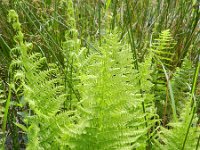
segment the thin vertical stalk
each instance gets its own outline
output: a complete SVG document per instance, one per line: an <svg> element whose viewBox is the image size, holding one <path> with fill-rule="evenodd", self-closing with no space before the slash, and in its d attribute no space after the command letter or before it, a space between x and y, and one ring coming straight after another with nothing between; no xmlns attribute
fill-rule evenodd
<svg viewBox="0 0 200 150"><path fill-rule="evenodd" d="M184 49L183 50L182 57L179 59L183 60L187 54L189 50L189 47L191 44L194 36L195 30L198 26L199 19L200 17L200 13L197 7L195 10L195 14L196 16L192 19L194 20L190 21L191 23L192 24L188 25L192 27L192 31L189 36L188 34L187 36L186 43Z"/></svg>
<svg viewBox="0 0 200 150"><path fill-rule="evenodd" d="M40 34L42 39L43 39L45 43L52 55L62 67L63 65L61 61L57 56L54 50L52 50L52 45L50 44L54 44L54 48L55 46L57 50L61 51L60 45L58 45L54 39L45 28L43 30L46 32L41 32L39 28L36 24L36 23L41 24L41 23L37 18L33 12L27 8L27 6L25 7L20 4L20 7L21 9L27 17L28 19L37 30L39 34ZM45 36L46 33L49 39L48 40ZM35 22L32 20L35 19ZM31 18L32 16L33 18L33 19ZM28 5L27 3L26 5ZM29 15L30 14L32 15Z"/></svg>
<svg viewBox="0 0 200 150"><path fill-rule="evenodd" d="M169 94L171 101L172 108L173 114L173 118L176 123L178 119L177 118L176 107L174 97L173 91L169 76L168 77L167 72L163 64L162 65L162 61L161 64L167 81L167 86L169 93Z"/></svg>
<svg viewBox="0 0 200 150"><path fill-rule="evenodd" d="M101 47L101 2L102 1L98 0L98 21L99 35L99 44Z"/></svg>
<svg viewBox="0 0 200 150"><path fill-rule="evenodd" d="M130 41L131 48L133 55L135 69L139 70L137 69L139 69L138 65L138 61L136 47L134 41L133 30L132 26L131 15L130 11L129 4L128 0L126 0L127 11L129 22L128 21L129 27L127 27L128 32Z"/></svg>
<svg viewBox="0 0 200 150"><path fill-rule="evenodd" d="M7 122L8 113L10 105L11 98L12 88L11 83L9 86L8 97L6 103L6 105L4 113L3 124L2 129L4 136L7 136L5 134L6 130L6 126ZM4 148L5 141L3 141L3 146ZM5 140L6 138L3 139Z"/></svg>
<svg viewBox="0 0 200 150"><path fill-rule="evenodd" d="M116 22L117 6L118 2L118 0L117 0L115 1L114 2L114 8L113 13L112 22L111 29L114 30Z"/></svg>
<svg viewBox="0 0 200 150"><path fill-rule="evenodd" d="M200 134L197 141L196 150L198 150L199 145L200 141Z"/></svg>
<svg viewBox="0 0 200 150"><path fill-rule="evenodd" d="M187 132L186 132L182 147L182 150L184 150L187 139L189 132L194 116L196 112L196 108L195 97L195 91L197 83L198 75L199 75L200 65L200 55L199 55L197 60L195 72L194 74L192 87L191 92L191 98L190 103L191 101L192 111L191 109L192 114L191 119L188 125Z"/></svg>

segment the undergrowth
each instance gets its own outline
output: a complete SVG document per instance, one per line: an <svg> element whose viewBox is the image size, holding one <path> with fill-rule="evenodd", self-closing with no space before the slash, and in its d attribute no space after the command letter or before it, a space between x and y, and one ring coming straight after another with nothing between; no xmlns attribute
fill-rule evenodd
<svg viewBox="0 0 200 150"><path fill-rule="evenodd" d="M156 1L151 3L147 0L144 2L118 1L114 3L110 0L98 2L96 6L94 2L86 1L88 7L84 9L81 7L82 1L65 0L67 1L50 1L42 3L36 1L32 2L16 1L15 8L21 8L22 12L17 13L14 9L8 11L8 21L13 38L12 42L5 41L4 36L0 38L0 48L8 49L10 54L3 53L3 59L9 58L10 62L6 66L0 65L0 70L7 69L0 78L0 149L14 149L41 150L45 149L60 150L115 150L135 149L142 150L158 149L163 150L198 150L200 141L199 112L199 72L200 66L198 50L193 51L197 46L194 40L198 41L196 34L196 23L194 18L198 16L195 8L191 13L193 17L192 32L188 34L188 38L182 40L177 33L179 29L171 29L173 15L185 18L180 7L171 14L168 12L173 9L169 2L163 3ZM154 5L162 6L161 14L155 22L150 34L147 27L152 25L149 19L154 11L158 13L160 8L144 11L143 14L130 14L142 7L149 8ZM26 24L35 26L31 32L27 32ZM35 12L37 6L44 6L44 10L39 9ZM88 27L92 18L95 18L93 25ZM28 20L27 24L20 23L24 18ZM190 5L180 1L182 6ZM176 25L180 27L182 23L177 21ZM139 15L142 19L136 23ZM41 40L42 45L35 43ZM50 12L49 17L44 12ZM48 25L42 25L46 20ZM9 7L7 3L1 4ZM80 13L78 9L85 10ZM182 43L183 49L179 50ZM33 32L37 33L32 37ZM134 9L134 5L139 6Z"/></svg>

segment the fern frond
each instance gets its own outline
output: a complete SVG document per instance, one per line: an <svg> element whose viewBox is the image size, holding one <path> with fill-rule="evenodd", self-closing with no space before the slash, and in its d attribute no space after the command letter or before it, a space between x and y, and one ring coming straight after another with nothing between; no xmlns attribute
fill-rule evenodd
<svg viewBox="0 0 200 150"><path fill-rule="evenodd" d="M173 66L172 62L173 62L172 58L173 58L174 53L173 49L176 43L173 39L170 33L169 29L167 30L165 30L161 32L158 39L155 39L150 49L150 50L155 53L154 54L167 68L171 69L170 66Z"/></svg>
<svg viewBox="0 0 200 150"><path fill-rule="evenodd" d="M182 149L183 144L184 140L187 130L188 126L190 123L191 118L193 114L191 114L191 107L190 102L187 102L187 103L184 109L180 115L180 119L179 122L171 123L168 124L168 129L161 127L161 130L158 135L158 141L160 141L160 143L158 144L160 148L158 149L164 149L173 150L177 149L178 150ZM189 134L186 142L185 149L195 149L197 141L200 131L200 129L197 124L197 117L196 115L194 120L193 118L193 121L190 127Z"/></svg>
<svg viewBox="0 0 200 150"><path fill-rule="evenodd" d="M173 49L176 43L173 39L171 35L169 30L165 30L161 32L158 38L159 39L155 39L151 46L150 50L153 54L153 64L154 72L153 70L152 75L154 86L153 91L154 89L155 96L155 100L156 106L158 109L158 113L163 119L163 124L165 125L168 120L167 117L171 115L171 113L170 111L166 112L169 106L168 104L170 99L170 92L168 86L171 79L171 74L167 74L169 73L167 72L171 72L174 70L173 61L174 52ZM166 74L168 75L169 81L166 80ZM166 69L166 73L165 72L164 73L163 67ZM171 109L169 110L173 110L175 109Z"/></svg>
<svg viewBox="0 0 200 150"><path fill-rule="evenodd" d="M127 149L138 148L142 149L146 147L146 143L143 142L147 140L147 134L149 128L145 126L145 120L141 104L144 100L141 96L138 82L139 76L138 71L133 69L133 62L131 52L126 45L124 47L118 40L117 34L109 34L102 39L103 42L98 48L101 53L92 53L85 62L86 69L82 68L80 78L82 84L78 85L81 92L82 99L79 104L77 112L80 117L77 125L75 124L69 133L66 133L69 140L69 146L73 149L79 150L86 149ZM151 84L147 82L146 84Z"/></svg>
<svg viewBox="0 0 200 150"><path fill-rule="evenodd" d="M15 88L11 87L15 91L20 91L22 96L24 100L23 105L26 106L26 102L29 106L30 111L26 113L24 120L26 124L27 128L27 134L28 138L27 149L47 149L52 148L50 144L45 142L49 140L55 143L52 147L59 147L55 141L57 140L52 137L60 138L59 137L60 132L56 132L57 123L55 122L57 119L55 114L59 113L66 96L63 91L64 91L64 87L62 83L62 78L56 65L51 65L46 63L46 58L40 54L31 52L32 47L31 43L24 42L23 35L20 27L21 25L18 20L17 14L13 11L9 12L10 17L14 16L16 18L10 18L13 22L13 24L18 24L15 29L18 34L15 36L17 51L15 51L16 48L13 48L12 54L18 56L15 58L14 56L12 62L10 66L11 77L11 81ZM49 133L50 130L53 133ZM51 140L48 138L51 137Z"/></svg>
<svg viewBox="0 0 200 150"><path fill-rule="evenodd" d="M184 108L187 101L190 95L189 93L190 93L192 85L192 81L194 72L195 71L193 66L191 62L188 58L189 57L185 57L185 58L182 64L182 67L176 69L176 71L172 80L173 87L175 95L176 103L179 112L182 112L182 108Z"/></svg>

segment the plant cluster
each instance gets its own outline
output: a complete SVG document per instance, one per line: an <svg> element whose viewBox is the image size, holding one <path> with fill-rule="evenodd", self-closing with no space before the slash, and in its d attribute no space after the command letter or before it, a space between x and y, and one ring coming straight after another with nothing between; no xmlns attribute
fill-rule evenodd
<svg viewBox="0 0 200 150"><path fill-rule="evenodd" d="M14 149L41 150L45 149L60 150L123 150L127 149L148 150L154 149L163 150L198 150L200 146L200 92L199 79L200 61L198 27L200 14L198 1L188 1L182 0L176 1L152 0L125 0L121 1L108 0L104 1L100 0L93 1L89 0L65 0L25 1L21 0L9 1L0 1L0 15L4 14L0 23L0 27L6 30L0 31L0 79L0 149Z"/></svg>

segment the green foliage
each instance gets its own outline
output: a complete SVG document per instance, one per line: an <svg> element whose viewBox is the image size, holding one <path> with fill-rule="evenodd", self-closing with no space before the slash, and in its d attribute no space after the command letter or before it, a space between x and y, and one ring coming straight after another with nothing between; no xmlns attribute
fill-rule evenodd
<svg viewBox="0 0 200 150"><path fill-rule="evenodd" d="M123 46L121 42L118 42L117 34L109 34L102 38L102 45L97 47L100 53L93 53L88 57L80 75L81 84L78 86L81 93L82 98L77 111L79 117L77 125L76 123L68 134L69 144L72 149L112 149L131 149L135 148L142 149L146 147L145 141L147 140L146 134L154 122L149 119L154 115L153 110L148 110L148 113L143 114L141 102L147 97L142 97L140 93L140 87L138 82L140 77L136 70L133 70L133 61L130 50L127 45ZM148 127L145 126L145 116L148 116ZM149 86L151 86L150 82L144 81L146 84L150 84L145 88L147 92ZM145 79L145 74L141 78Z"/></svg>
<svg viewBox="0 0 200 150"><path fill-rule="evenodd" d="M4 105L6 101L6 99L5 101L6 97L4 91L3 83L0 79L1 83L0 81L0 125L2 125L3 121L4 112L5 110ZM1 128L0 130L0 137L2 137L0 141L0 147L2 147L3 146L4 138L3 132Z"/></svg>
<svg viewBox="0 0 200 150"><path fill-rule="evenodd" d="M177 68L173 78L172 80L173 84L174 93L176 101L177 108L179 113L183 111L182 110L185 106L185 104L188 100L190 96L190 92L192 87L192 81L194 72L194 68L190 60L189 60L187 56L184 60L181 68Z"/></svg>
<svg viewBox="0 0 200 150"><path fill-rule="evenodd" d="M161 142L157 145L159 149L178 150L182 149L185 138L186 133L190 124L191 119L193 115L191 112L190 106L191 106L190 102L187 102L185 107L182 111L180 115L180 119L179 122L172 122L168 124L168 129L161 127L161 129L159 132L158 137L158 141L160 141ZM185 148L183 149L195 149L196 147L198 137L200 133L200 131L197 124L197 117L195 114L195 116L190 127L189 128L190 128L187 140L186 141Z"/></svg>
<svg viewBox="0 0 200 150"><path fill-rule="evenodd" d="M183 149L198 149L200 139L199 132L199 85L198 81L199 63L198 46L199 38L198 33L199 13L198 4L195 0L191 2L183 0L175 1L152 1L148 0L138 1L127 0L123 1L100 0L96 1L86 0L55 0L35 1L27 0L9 1L3 0L0 4L0 13L1 17L0 26L0 82L0 149L26 149L30 150L47 149L75 150L128 149ZM8 9L8 23L6 22Z"/></svg>
<svg viewBox="0 0 200 150"><path fill-rule="evenodd" d="M20 27L21 25L18 21L16 13L10 10L9 17L13 20L14 24L18 24L16 30L18 34L15 37L17 45L11 52L17 54L13 56L13 60L10 66L11 74L13 74L13 80L11 79L12 82L17 83L20 79L20 85L16 85L13 90L17 91L22 90L23 98L21 102L25 107L27 102L30 108L30 113L26 112L24 120L27 126L27 134L30 141L27 146L27 149L39 149L40 147L47 148L51 145L47 143L42 144L42 142L46 140L46 138L50 137L55 140L56 135L51 132L47 132L48 128L49 124L49 120L53 119L52 117L56 115L59 111L59 109L64 100L65 95L63 93L63 87L61 83L61 77L59 77L58 68L54 65L46 64L46 59L38 53L31 53L31 43L24 42L23 38L23 34ZM52 132L54 127L52 124L51 126ZM13 70L14 66L17 69ZM53 123L57 122L52 121ZM54 136L50 135L53 134Z"/></svg>
<svg viewBox="0 0 200 150"><path fill-rule="evenodd" d="M155 97L156 103L158 110L158 114L163 117L164 126L167 120L166 116L171 114L170 110L168 113L166 111L168 107L168 102L170 98L171 102L171 106L173 111L174 117L174 119L176 115L175 104L173 97L173 94L170 87L171 85L170 81L171 79L171 74L174 69L173 62L174 49L175 42L172 37L169 30L166 30L162 31L157 39L155 39L150 48L150 51L152 51L154 55L154 61L153 68L154 66L154 71L152 74L154 86ZM161 107L163 107L164 106L163 110Z"/></svg>
<svg viewBox="0 0 200 150"><path fill-rule="evenodd" d="M173 67L172 64L173 60L172 60L174 52L173 49L175 44L176 44L171 35L169 29L167 30L165 30L160 33L159 38L154 40L154 42L153 42L150 50L153 51L156 58L155 57L155 61L158 61L157 64L159 64L159 59L164 65L165 66L169 69L171 69Z"/></svg>
<svg viewBox="0 0 200 150"><path fill-rule="evenodd" d="M80 49L80 45L81 45L80 41L78 37L78 32L76 28L76 23L74 13L73 3L72 0L67 0L63 5L65 4L66 8L66 16L67 22L66 20L66 25L69 29L65 31L65 40L62 44L62 51L64 58L64 71L65 77L64 75L65 86L65 90L67 95L68 95L66 100L65 102L64 109L71 109L74 107L75 107L77 100L79 101L80 99L78 90L76 89L77 79L76 74L78 74L76 62L77 60L76 56L78 53Z"/></svg>

